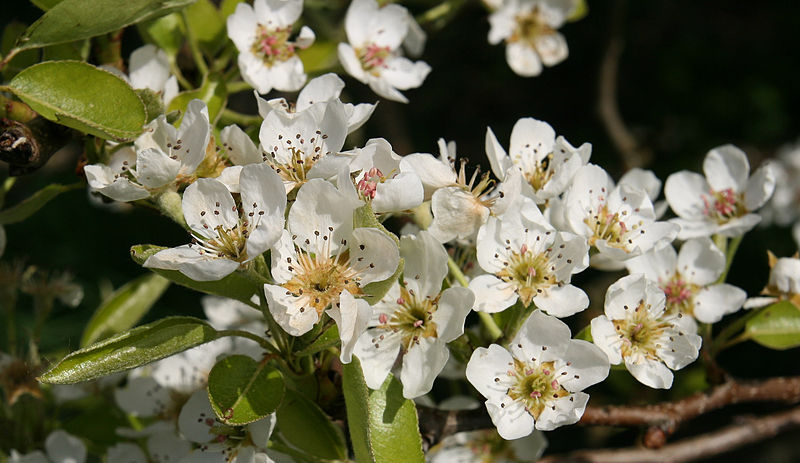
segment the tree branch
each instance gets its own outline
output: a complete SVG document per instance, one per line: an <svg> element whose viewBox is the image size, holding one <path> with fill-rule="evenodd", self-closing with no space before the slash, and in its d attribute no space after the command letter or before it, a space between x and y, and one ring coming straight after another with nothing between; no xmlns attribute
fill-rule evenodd
<svg viewBox="0 0 800 463"><path fill-rule="evenodd" d="M789 429L800 427L800 407L758 418L743 418L737 423L713 432L667 445L657 450L640 448L582 450L563 455L552 455L541 459L539 463L615 463L682 462L692 461L728 452L748 444L763 441Z"/></svg>

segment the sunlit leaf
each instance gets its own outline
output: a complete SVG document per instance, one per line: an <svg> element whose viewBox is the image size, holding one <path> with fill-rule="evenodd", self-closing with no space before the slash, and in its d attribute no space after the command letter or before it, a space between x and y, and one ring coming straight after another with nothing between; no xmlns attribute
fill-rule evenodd
<svg viewBox="0 0 800 463"><path fill-rule="evenodd" d="M343 433L316 404L297 392L287 389L283 400L277 411L277 424L283 438L294 446L306 453L327 460L344 460L347 455L346 446Z"/></svg>
<svg viewBox="0 0 800 463"><path fill-rule="evenodd" d="M765 308L758 314L746 322L745 333L748 338L766 347L779 350L789 349L800 345L800 309L788 301L781 301Z"/></svg>
<svg viewBox="0 0 800 463"><path fill-rule="evenodd" d="M280 372L263 361L257 362L250 357L243 355L234 355L225 358L217 363L212 369L208 377L208 392L212 407L217 415L223 422L233 425L244 425L264 418L275 411L284 396L284 381Z"/></svg>

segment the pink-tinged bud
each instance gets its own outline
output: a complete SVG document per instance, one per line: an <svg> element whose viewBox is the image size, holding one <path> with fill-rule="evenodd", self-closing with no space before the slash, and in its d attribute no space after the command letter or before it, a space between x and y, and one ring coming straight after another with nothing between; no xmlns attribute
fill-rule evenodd
<svg viewBox="0 0 800 463"><path fill-rule="evenodd" d="M535 277L537 274L536 269L533 267L529 267L528 270L528 275L531 277Z"/></svg>
<svg viewBox="0 0 800 463"><path fill-rule="evenodd" d="M557 389L559 387L559 383L555 380L553 380L550 385L553 389Z"/></svg>
<svg viewBox="0 0 800 463"><path fill-rule="evenodd" d="M423 320L418 320L413 323L413 325L416 329L417 328L423 325Z"/></svg>
<svg viewBox="0 0 800 463"><path fill-rule="evenodd" d="M405 299L401 297L396 300L396 301L398 305L405 305L406 303Z"/></svg>
<svg viewBox="0 0 800 463"><path fill-rule="evenodd" d="M383 313L379 315L379 322L382 324L386 324L388 320L388 318L387 314Z"/></svg>
<svg viewBox="0 0 800 463"><path fill-rule="evenodd" d="M537 398L542 396L541 392L537 391L533 391L530 393L530 397L533 398Z"/></svg>
<svg viewBox="0 0 800 463"><path fill-rule="evenodd" d="M550 375L550 371L548 370L543 370L543 373L546 375Z"/></svg>
<svg viewBox="0 0 800 463"><path fill-rule="evenodd" d="M520 254L523 255L528 251L528 248L526 244L523 244L520 249Z"/></svg>

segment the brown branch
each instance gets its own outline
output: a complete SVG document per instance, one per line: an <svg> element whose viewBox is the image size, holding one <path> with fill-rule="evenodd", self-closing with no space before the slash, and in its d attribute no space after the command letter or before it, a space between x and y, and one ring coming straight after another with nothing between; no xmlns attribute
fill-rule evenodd
<svg viewBox="0 0 800 463"><path fill-rule="evenodd" d="M431 446L439 442L444 438L458 432L462 432L493 428L494 426L484 406L471 410L444 410L428 407L418 405L417 408L421 433L425 443Z"/></svg>
<svg viewBox="0 0 800 463"><path fill-rule="evenodd" d="M605 127L612 142L620 154L626 170L631 168L646 165L652 158L652 153L649 149L642 147L627 127L620 114L617 99L617 77L620 59L624 45L622 29L624 25L625 8L626 4L625 0L618 0L614 3L609 30L609 41L600 68L598 83L598 97L597 110L600 118Z"/></svg>
<svg viewBox="0 0 800 463"><path fill-rule="evenodd" d="M733 425L697 437L689 438L665 446L657 450L640 448L582 450L564 455L552 455L541 459L539 463L613 463L684 462L693 461L732 451L745 445L763 441L789 429L800 427L800 407L758 418L745 418Z"/></svg>
<svg viewBox="0 0 800 463"><path fill-rule="evenodd" d="M663 444L662 434L671 435L682 422L717 409L733 404L749 402L778 402L795 403L800 402L800 377L779 377L756 382L746 382L730 381L714 388L706 393L699 393L679 401L640 406L623 406L587 407L583 416L579 423L586 425L629 426L650 426L645 442L648 446L657 447Z"/></svg>

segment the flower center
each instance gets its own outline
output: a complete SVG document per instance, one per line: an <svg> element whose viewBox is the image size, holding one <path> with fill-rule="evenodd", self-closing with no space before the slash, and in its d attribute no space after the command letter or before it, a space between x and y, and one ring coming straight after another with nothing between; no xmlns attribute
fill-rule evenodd
<svg viewBox="0 0 800 463"><path fill-rule="evenodd" d="M513 400L523 403L527 411L537 420L547 405L549 401L563 397L568 396L569 392L560 385L556 374L554 362L533 363L523 362L515 358L514 360L513 369L508 370L507 374L516 380L514 385L508 389L507 395Z"/></svg>
<svg viewBox="0 0 800 463"><path fill-rule="evenodd" d="M690 284L682 279L680 275L676 273L674 277L660 288L665 292L666 297L667 311L670 313L685 313L689 315L693 315L694 304L693 303L693 297L699 288L697 285Z"/></svg>
<svg viewBox="0 0 800 463"><path fill-rule="evenodd" d="M626 240L624 236L630 229L623 220L624 216L627 215L627 211L617 212L610 212L607 205L603 204L598 210L597 213L584 219L584 223L592 230L593 234L589 239L589 244L595 247L598 240L605 240L608 246L618 248L628 252L627 245L632 243L630 239ZM637 229L641 223L632 227L633 230Z"/></svg>
<svg viewBox="0 0 800 463"><path fill-rule="evenodd" d="M488 172L484 173L478 181L478 176L480 172L479 167L474 171L469 181L467 181L466 172L467 159L462 159L461 164L456 181L456 185L467 191L469 191L475 199L476 206L491 208L494 204L497 198L490 197L490 193L492 193L495 181L490 177Z"/></svg>
<svg viewBox="0 0 800 463"><path fill-rule="evenodd" d="M347 290L350 294L357 296L363 293L358 284L359 278L358 271L351 267L348 250L332 256L327 252L312 254L298 249L296 259L287 258L289 271L294 273L294 277L281 286L294 296L302 298L300 312L304 311L306 307L313 307L320 316L325 309L330 305L337 302L342 291ZM328 237L324 236L326 242Z"/></svg>
<svg viewBox="0 0 800 463"><path fill-rule="evenodd" d="M283 180L298 186L306 182L308 173L316 162L322 157L330 153L324 144L328 136L317 129L312 137L307 138L299 133L292 137L277 136L278 143L272 146L269 152L262 153L262 160L268 163Z"/></svg>
<svg viewBox="0 0 800 463"><path fill-rule="evenodd" d="M282 62L287 60L295 55L295 45L288 40L291 32L291 26L283 28L270 29L263 25L259 24L257 28L256 39L252 46L252 53L261 59L269 68L277 62Z"/></svg>
<svg viewBox="0 0 800 463"><path fill-rule="evenodd" d="M719 224L723 224L734 218L747 214L742 195L735 192L729 188L724 190L716 191L709 189L709 196L703 195L702 197L704 204L704 214L713 219Z"/></svg>
<svg viewBox="0 0 800 463"><path fill-rule="evenodd" d="M658 360L657 351L660 345L662 336L670 326L668 322L651 318L646 304L641 299L637 306L632 309L627 306L625 308L629 315L626 319L613 320L613 324L621 342L621 354L624 358L629 359L634 363L639 363L645 359Z"/></svg>
<svg viewBox="0 0 800 463"><path fill-rule="evenodd" d="M539 162L535 162L533 166L526 166L527 168L523 170L525 178L534 190L538 192L546 185L555 174L555 169L551 169L552 165L553 154L550 153Z"/></svg>
<svg viewBox="0 0 800 463"><path fill-rule="evenodd" d="M554 268L550 265L549 248L544 253L535 253L529 250L526 244L522 244L519 251L511 252L507 261L503 262L504 268L496 275L504 281L515 285L519 297L525 306L528 306L535 295L558 282L553 272Z"/></svg>
<svg viewBox="0 0 800 463"><path fill-rule="evenodd" d="M516 26L514 32L508 40L510 42L521 41L525 41L533 48L535 48L536 39L542 36L555 34L555 30L548 23L545 16L538 7L534 7L530 12L520 14L516 16Z"/></svg>
<svg viewBox="0 0 800 463"><path fill-rule="evenodd" d="M356 49L356 54L361 63L363 69L377 77L380 76L380 70L386 67L386 60L392 56L392 52L388 46L379 46L373 43L364 48L360 48Z"/></svg>
<svg viewBox="0 0 800 463"><path fill-rule="evenodd" d="M253 203L254 210L248 214L249 218L241 218L231 229L219 224L213 228L214 233L209 236L205 236L198 233L192 233L192 242L188 245L201 254L209 254L215 257L225 258L242 263L248 260L246 246L251 227L255 228L258 222L265 213L263 210L258 210L257 203ZM201 221L208 215L220 215L220 203L216 201L215 208L210 211L200 210ZM203 223L203 228L207 230L213 230L207 223ZM233 205L234 211L239 211L240 207Z"/></svg>
<svg viewBox="0 0 800 463"><path fill-rule="evenodd" d="M432 318L438 307L438 299L420 298L413 292L401 286L401 296L396 300L397 305L392 315L380 314L378 328L389 331L402 337L402 343L405 353L414 344L418 344L421 338L437 337L437 327ZM372 340L375 347L379 347L379 342L384 339L384 335L380 335Z"/></svg>
<svg viewBox="0 0 800 463"><path fill-rule="evenodd" d="M386 178L378 168L372 167L362 178L357 184L358 192L365 198L374 199L376 193L377 185L384 182Z"/></svg>

